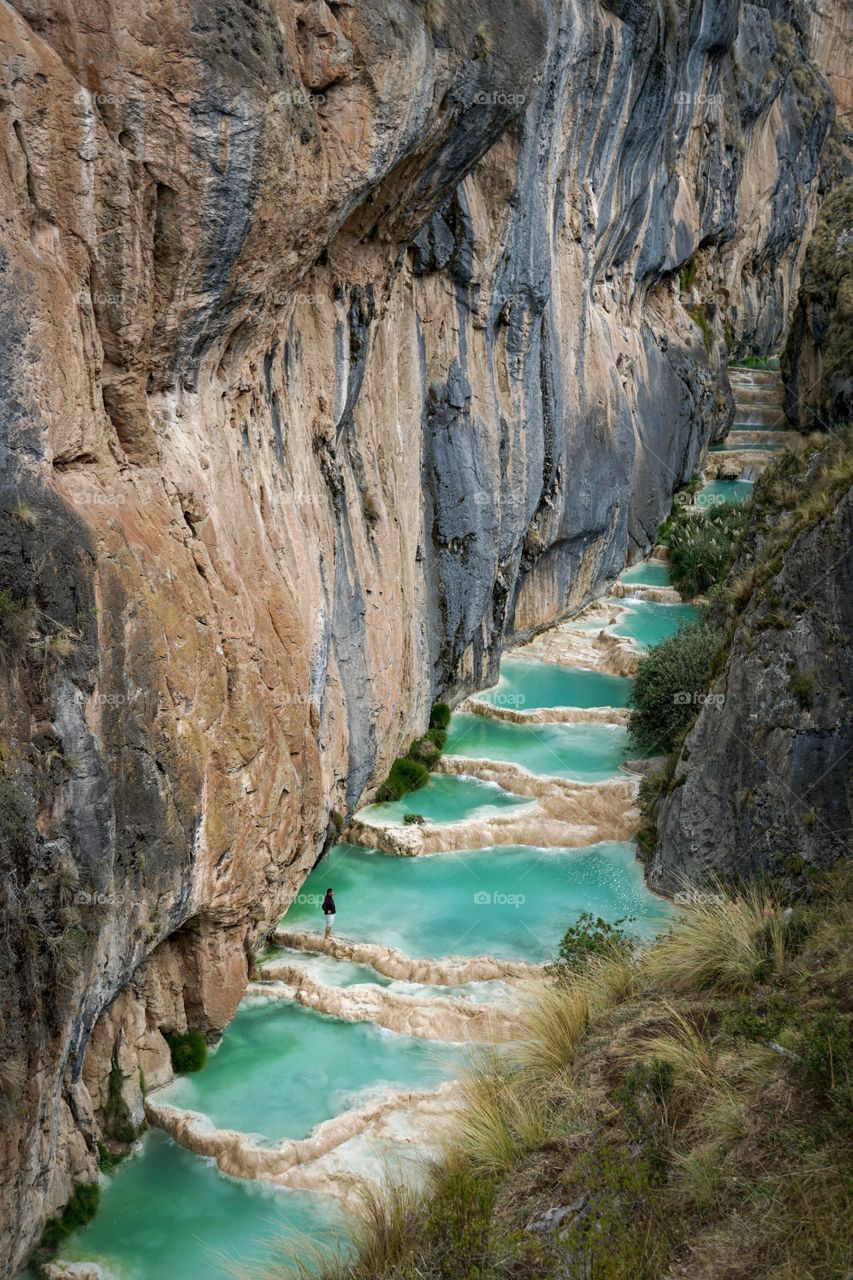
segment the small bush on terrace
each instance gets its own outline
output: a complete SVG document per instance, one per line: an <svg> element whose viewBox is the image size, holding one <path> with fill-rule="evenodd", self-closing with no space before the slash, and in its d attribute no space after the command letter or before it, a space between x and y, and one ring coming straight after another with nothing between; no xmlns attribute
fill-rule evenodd
<svg viewBox="0 0 853 1280"><path fill-rule="evenodd" d="M173 1068L176 1073L188 1073L200 1070L207 1064L208 1048L203 1036L197 1030L182 1034L174 1034L168 1038Z"/></svg>
<svg viewBox="0 0 853 1280"><path fill-rule="evenodd" d="M422 787L429 780L429 770L416 759L406 756L395 759L387 779L377 791L376 799L380 802L395 801L399 799L409 791Z"/></svg>
<svg viewBox="0 0 853 1280"><path fill-rule="evenodd" d="M433 706L430 718L430 729L437 729L446 730L450 724L451 716L451 709L446 703L438 702Z"/></svg>
<svg viewBox="0 0 853 1280"><path fill-rule="evenodd" d="M399 800L408 792L423 786L428 781L430 771L438 762L446 743L451 714L450 707L443 703L435 703L430 714L430 726L426 734L412 742L406 755L395 759L387 779L377 790L376 799L379 803Z"/></svg>
<svg viewBox="0 0 853 1280"><path fill-rule="evenodd" d="M699 706L707 685L713 660L724 639L724 631L706 621L681 626L675 634L652 648L640 661L629 701L631 712L629 731L632 742L639 750L648 754L667 753L675 748L678 737L686 728Z"/></svg>
<svg viewBox="0 0 853 1280"><path fill-rule="evenodd" d="M557 977L568 977L584 966L591 957L597 955L609 956L617 953L630 954L633 948L633 939L623 926L632 922L635 917L623 917L611 924L600 917L594 918L590 912L582 912L579 916L577 922L566 931L560 944L558 962L548 967L548 972Z"/></svg>

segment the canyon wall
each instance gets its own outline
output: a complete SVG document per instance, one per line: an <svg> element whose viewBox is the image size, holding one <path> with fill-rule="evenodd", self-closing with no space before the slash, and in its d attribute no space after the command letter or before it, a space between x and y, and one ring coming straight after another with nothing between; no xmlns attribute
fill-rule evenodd
<svg viewBox="0 0 853 1280"><path fill-rule="evenodd" d="M827 868L849 853L853 813L853 778L849 765L853 744L853 497L851 456L826 458L820 450L803 466L785 462L781 478L768 473L759 484L744 548L730 578L736 617L724 662L683 745L657 817L657 843L648 868L649 882L666 893L705 883L717 876L748 879L757 875L784 876L798 886L813 871Z"/></svg>
<svg viewBox="0 0 853 1280"><path fill-rule="evenodd" d="M781 339L814 209L817 165L833 108L796 5L784 3L503 0L337 0L101 0L0 2L2 211L0 490L0 856L3 890L0 1020L0 1256L13 1268L78 1179L94 1175L98 1140L118 1140L141 1116L141 1085L169 1075L166 1034L191 1027L215 1037L235 1011L253 951L343 821L425 720L437 695L455 699L493 676L502 645L578 608L653 540L673 490L692 475L702 448L732 417L721 369L728 349L770 348Z"/></svg>

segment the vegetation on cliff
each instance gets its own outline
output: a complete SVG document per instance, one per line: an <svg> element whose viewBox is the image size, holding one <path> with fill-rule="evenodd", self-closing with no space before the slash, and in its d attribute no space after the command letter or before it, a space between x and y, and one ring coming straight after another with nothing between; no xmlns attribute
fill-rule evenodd
<svg viewBox="0 0 853 1280"><path fill-rule="evenodd" d="M714 659L724 638L723 630L706 620L680 626L675 634L655 646L640 660L629 699L631 711L629 730L632 743L645 754L658 754L671 752L687 726L694 717L705 691Z"/></svg>
<svg viewBox="0 0 853 1280"><path fill-rule="evenodd" d="M723 580L730 566L748 517L745 504L725 503L711 508L690 510L680 507L676 510L666 534L666 544L669 549L668 562L672 584L681 594L691 598L707 591Z"/></svg>
<svg viewBox="0 0 853 1280"><path fill-rule="evenodd" d="M407 792L423 787L429 779L429 774L442 754L446 741L451 712L449 706L440 702L433 705L428 731L412 742L406 755L395 759L387 779L377 790L376 801L381 802L400 800Z"/></svg>
<svg viewBox="0 0 853 1280"><path fill-rule="evenodd" d="M849 1172L853 1111L849 936L853 874L848 863L812 884L810 897L786 902L768 888L708 895L650 949L632 953L620 944L590 949L584 960L543 986L525 1013L509 1054L488 1053L471 1068L455 1135L422 1194L394 1184L385 1196L370 1196L356 1241L356 1256L324 1267L325 1280L495 1280L581 1276L605 1280L657 1280L666 1275L787 1280L838 1280L852 1266ZM269 1271L268 1280L307 1274L284 1264Z"/></svg>

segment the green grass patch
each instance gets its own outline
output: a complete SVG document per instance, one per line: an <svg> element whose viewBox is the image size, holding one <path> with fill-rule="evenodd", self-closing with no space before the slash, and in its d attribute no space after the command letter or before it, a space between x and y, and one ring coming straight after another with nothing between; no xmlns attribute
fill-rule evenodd
<svg viewBox="0 0 853 1280"><path fill-rule="evenodd" d="M426 733L412 742L406 755L396 758L386 780L377 790L376 801L380 803L399 800L410 791L420 788L427 783L430 771L435 767L446 745L448 728L451 716L450 707L443 703L436 703L432 708L429 727Z"/></svg>
<svg viewBox="0 0 853 1280"><path fill-rule="evenodd" d="M41 1242L41 1249L51 1253L55 1252L68 1237L93 1219L100 1205L100 1186L96 1183L76 1183L72 1195L61 1214L50 1218L45 1225Z"/></svg>
<svg viewBox="0 0 853 1280"><path fill-rule="evenodd" d="M789 679L791 690L799 705L803 709L811 709L814 702L814 676L795 671L790 674Z"/></svg>

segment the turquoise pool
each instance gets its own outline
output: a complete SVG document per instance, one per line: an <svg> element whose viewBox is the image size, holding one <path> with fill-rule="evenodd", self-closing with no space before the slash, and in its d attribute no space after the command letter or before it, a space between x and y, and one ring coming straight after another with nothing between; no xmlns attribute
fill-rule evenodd
<svg viewBox="0 0 853 1280"><path fill-rule="evenodd" d="M584 848L540 850L519 845L409 858L395 857L349 845L337 845L312 873L305 887L321 888L333 884L339 908L337 930L346 938L392 946L414 957L442 957L448 955L485 955L542 962L553 959L562 935L584 909L611 921L626 915L636 915L638 933L651 934L664 927L673 909L647 889L632 843L606 842ZM318 929L316 913L297 905L290 908L283 923L288 927Z"/></svg>
<svg viewBox="0 0 853 1280"><path fill-rule="evenodd" d="M624 727L605 723L559 724L513 724L467 713L453 715L447 741L447 754L516 763L537 774L557 776L579 781L596 782L615 775L625 758L627 734Z"/></svg>
<svg viewBox="0 0 853 1280"><path fill-rule="evenodd" d="M543 708L572 707L625 706L632 686L630 679L580 668L573 668L516 658L505 658L501 664L500 679L498 685L477 695L480 700L490 704L519 710Z"/></svg>

